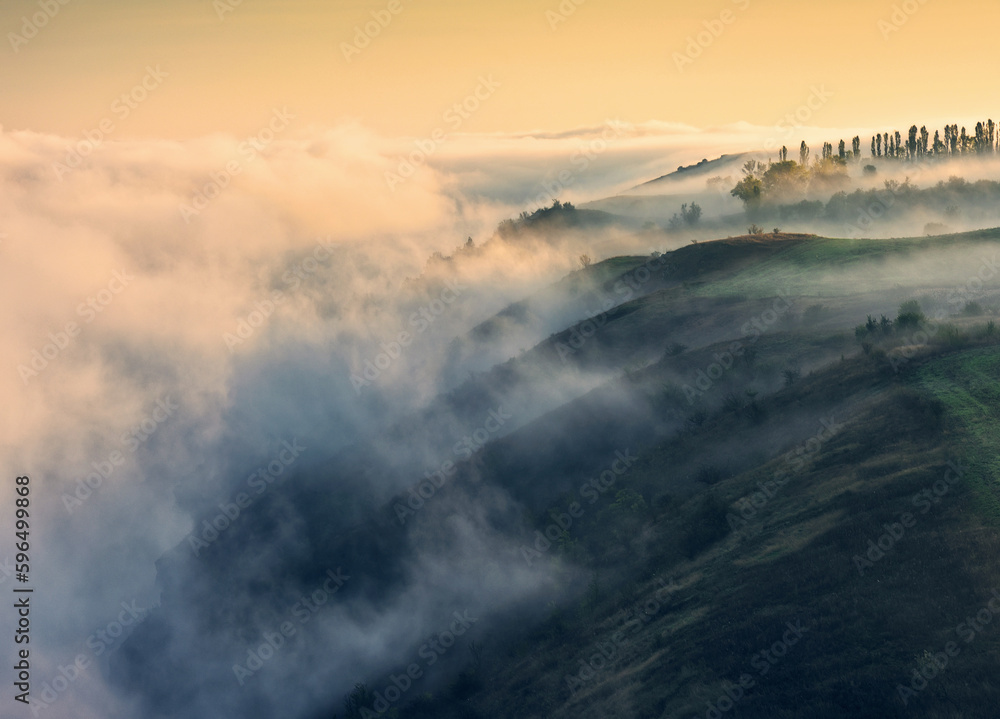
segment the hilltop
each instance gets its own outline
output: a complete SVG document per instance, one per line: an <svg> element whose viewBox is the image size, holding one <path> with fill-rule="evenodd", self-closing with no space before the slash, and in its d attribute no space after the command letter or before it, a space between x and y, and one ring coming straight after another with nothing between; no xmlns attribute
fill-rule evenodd
<svg viewBox="0 0 1000 719"><path fill-rule="evenodd" d="M455 338L449 350L465 364L535 336L533 347L473 374L419 412L316 464L303 466L196 558L183 546L159 564L163 606L130 636L113 667L120 682L160 697L178 687L151 687L173 616L198 617L197 650L212 658L237 628L250 596L262 626L280 624L283 604L312 587L333 561L354 573L324 613L394 605L416 571L441 573L455 600L440 607L441 626L470 595L459 588L484 583L497 587L493 601L463 607L477 624L440 663L427 664L385 715L400 717L710 716L730 701L740 717L838 716L902 716L913 705L925 716L946 715L953 702L983 712L998 699L989 678L1000 634L978 630L927 691L899 692L956 637L956 627L988 603L997 578L990 557L1000 538L997 408L1000 338L994 328L1000 294L979 284L1000 244L1000 229L975 233L879 242L781 233L740 236L590 264ZM398 648L399 663L361 677L323 672L323 643L300 635L298 648L313 652L327 688L329 716L371 716L427 636ZM380 450L404 439L441 463L439 473L417 471ZM469 544L471 527L492 537L501 551L480 559ZM261 578L257 554L263 550L283 557L280 572ZM225 651L216 677L189 676L190 685L232 681ZM249 685L236 698L250 715L264 695ZM305 537L290 545L280 529L292 521ZM520 584L526 592L506 597L500 589ZM371 493L375 486L399 488L386 496ZM183 713L185 692L179 692L173 707ZM201 597L227 597L209 607ZM246 635L247 649L264 640Z"/></svg>

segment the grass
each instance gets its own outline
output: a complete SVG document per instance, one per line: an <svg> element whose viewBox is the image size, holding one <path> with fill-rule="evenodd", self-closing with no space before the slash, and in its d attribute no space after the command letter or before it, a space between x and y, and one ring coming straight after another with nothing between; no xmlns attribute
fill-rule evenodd
<svg viewBox="0 0 1000 719"><path fill-rule="evenodd" d="M1000 349L992 346L975 349L936 359L920 369L917 380L921 386L944 404L952 421L953 444L965 464L969 466L969 480L975 490L977 510L995 525L1000 527L1000 380Z"/></svg>
<svg viewBox="0 0 1000 719"><path fill-rule="evenodd" d="M885 263L931 247L966 247L1000 240L996 230L957 236L876 241L798 237L761 241L732 240L692 245L671 254L677 284L633 300L574 355L574 362L623 367L660 342L660 359L605 385L522 430L541 444L562 441L551 468L521 461L526 439L516 435L483 454L476 481L495 481L527 505L528 488L551 487L554 494L532 510L527 535L552 522L546 507L568 507L592 463L581 458L601 437L583 431L600 423L632 442L623 417L600 416L620 403L645 421L645 445L631 470L577 522L550 554L553 575L574 600L554 607L540 627L492 634L482 670L398 712L400 719L519 717L545 719L701 717L745 674L755 681L726 716L735 719L875 717L991 717L1000 698L995 659L1000 655L1000 626L985 630L906 708L896 688L955 636L957 626L983 608L1000 576L1000 349L992 336L948 329L895 373L883 347L861 354L851 333L818 330L808 322L777 323L756 342L757 361L737 364L692 406L679 388L728 346L748 318L759 315L777 286L806 295L838 295L833 312L870 289L872 272L891 278ZM969 468L964 477L924 510L917 498L940 483L953 459ZM788 622L800 622L807 632L761 674L761 657L786 635ZM606 283L639 265L644 258L621 258L588 269ZM867 553L905 515L913 520L880 556ZM606 665L581 676L601 646L616 648ZM812 368L786 384L782 371L801 365ZM527 354L532 361L552 353L551 342ZM839 429L821 434L821 421L832 418ZM834 268L847 280L820 282Z"/></svg>

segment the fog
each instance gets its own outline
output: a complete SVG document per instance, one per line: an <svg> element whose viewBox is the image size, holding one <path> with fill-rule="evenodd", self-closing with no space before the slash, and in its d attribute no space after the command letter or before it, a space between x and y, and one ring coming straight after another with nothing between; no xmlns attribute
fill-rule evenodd
<svg viewBox="0 0 1000 719"><path fill-rule="evenodd" d="M739 126L708 131L658 124L609 123L560 133L456 135L400 182L386 181L411 154L419 138L381 138L359 125L287 129L268 142L218 135L188 142L122 141L81 148L77 140L23 132L0 132L0 262L4 372L3 461L9 472L32 477L33 689L49 717L266 716L311 717L331 712L355 683L406 670L429 637L450 630L455 611L477 617L466 638L425 679L431 686L468 660L467 642L506 616L538 617L580 582L571 566L560 575L522 561L517 534L526 508L503 489L479 480L481 450L612 380L621 370L600 363L566 362L532 349L552 335L670 282L610 294L597 281L573 279L583 253L596 261L622 254L646 256L688 245L691 235L642 226L696 200L706 205L703 235L725 236L745 222L739 202L702 179L675 182L667 209L620 208L626 216L577 226L554 224L500 237L497 224L560 200L580 205L624 192L685 165L762 145L773 129ZM900 285L926 279L929 296L974 275L980 258L971 250L961 257L926 254L887 273ZM396 526L390 502L446 464L460 465L456 487ZM901 164L859 184L909 178L922 189L957 174L971 180L995 176L996 166L964 164L911 171ZM242 684L232 670L286 621L298 631ZM932 209L900 220L872 219L862 235L886 238L945 219ZM299 619L291 608L326 584L329 571L346 575L329 604ZM246 512L210 540L204 528L242 493L259 492ZM837 270L813 294L886 281L887 272L856 275ZM948 217L954 230L989 225L986 206ZM688 344L723 341L728 330L711 327ZM377 541L354 530L364 522L384 529ZM801 226L810 233L847 227L833 222ZM499 320L486 335L483 323L522 300ZM56 676L81 656L87 668ZM579 459L584 476L605 467Z"/></svg>

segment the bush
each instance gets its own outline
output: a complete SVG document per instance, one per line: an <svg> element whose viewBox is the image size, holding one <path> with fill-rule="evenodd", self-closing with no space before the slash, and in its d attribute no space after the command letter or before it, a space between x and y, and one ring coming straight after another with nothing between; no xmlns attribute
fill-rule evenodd
<svg viewBox="0 0 1000 719"><path fill-rule="evenodd" d="M915 300L910 300L901 304L896 322L896 326L901 330L914 329L918 327L927 320L921 309L919 302Z"/></svg>
<svg viewBox="0 0 1000 719"><path fill-rule="evenodd" d="M726 477L726 473L720 468L714 465L703 465L695 472L693 477L696 482L708 485L712 485L722 480Z"/></svg>
<svg viewBox="0 0 1000 719"><path fill-rule="evenodd" d="M688 558L692 558L727 535L731 531L727 520L728 508L724 502L712 493L702 499L699 505L690 518L688 527L682 539L682 548Z"/></svg>
<svg viewBox="0 0 1000 719"><path fill-rule="evenodd" d="M901 313L897 318L896 325L899 330L904 331L917 329L926 319L922 313Z"/></svg>
<svg viewBox="0 0 1000 719"><path fill-rule="evenodd" d="M969 337L961 330L953 325L943 325L934 338L935 343L950 349L957 349L966 346L969 342Z"/></svg>

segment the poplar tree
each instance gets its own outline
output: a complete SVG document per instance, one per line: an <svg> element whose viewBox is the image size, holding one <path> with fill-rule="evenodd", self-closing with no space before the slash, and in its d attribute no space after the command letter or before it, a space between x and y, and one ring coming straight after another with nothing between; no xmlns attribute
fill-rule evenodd
<svg viewBox="0 0 1000 719"><path fill-rule="evenodd" d="M936 157L945 154L945 142L942 142L940 135L940 131L935 131L933 143L933 153ZM945 127L946 140L950 132L950 129Z"/></svg>

